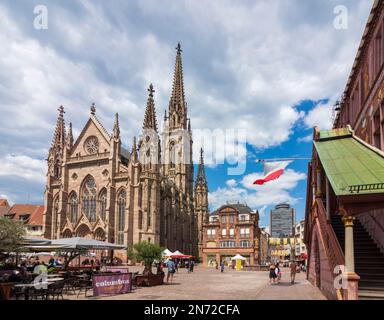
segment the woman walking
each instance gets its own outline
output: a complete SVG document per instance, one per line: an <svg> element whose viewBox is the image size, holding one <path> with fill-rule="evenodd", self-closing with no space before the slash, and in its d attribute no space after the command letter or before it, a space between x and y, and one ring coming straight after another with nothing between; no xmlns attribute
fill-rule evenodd
<svg viewBox="0 0 384 320"><path fill-rule="evenodd" d="M275 268L276 269L275 265L272 263L271 262L269 271L270 284L275 283L275 279L277 278L276 272Z"/></svg>

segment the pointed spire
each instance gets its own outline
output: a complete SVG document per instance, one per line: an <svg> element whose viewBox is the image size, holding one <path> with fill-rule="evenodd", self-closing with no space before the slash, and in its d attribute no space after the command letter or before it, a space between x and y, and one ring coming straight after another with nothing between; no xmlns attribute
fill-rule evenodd
<svg viewBox="0 0 384 320"><path fill-rule="evenodd" d="M118 113L116 113L115 116L115 120L113 130L113 138L118 140L119 138L120 140L120 133L119 122Z"/></svg>
<svg viewBox="0 0 384 320"><path fill-rule="evenodd" d="M73 137L72 128L72 124L70 121L69 125L68 134L67 133L66 143L68 148L72 148L74 140Z"/></svg>
<svg viewBox="0 0 384 320"><path fill-rule="evenodd" d="M188 131L191 132L191 122L189 118L188 121Z"/></svg>
<svg viewBox="0 0 384 320"><path fill-rule="evenodd" d="M64 112L65 114L64 107L61 105L58 109L59 113L58 117L54 134L54 137L52 143L52 148L55 148L59 150L57 151L61 151L64 147L65 143L65 135L66 137L65 131Z"/></svg>
<svg viewBox="0 0 384 320"><path fill-rule="evenodd" d="M165 122L167 119L167 110L165 110L164 119Z"/></svg>
<svg viewBox="0 0 384 320"><path fill-rule="evenodd" d="M208 183L206 181L205 170L203 154L203 150L201 147L200 154L200 161L198 169L197 177L196 182L196 184L200 183L204 183L204 184Z"/></svg>
<svg viewBox="0 0 384 320"><path fill-rule="evenodd" d="M90 111L91 115L95 115L96 111L95 103L93 102L90 108Z"/></svg>
<svg viewBox="0 0 384 320"><path fill-rule="evenodd" d="M134 161L137 161L138 156L137 154L137 150L136 137L134 137L133 140L131 155L131 159Z"/></svg>
<svg viewBox="0 0 384 320"><path fill-rule="evenodd" d="M153 87L152 82L149 86L148 90L149 94L147 102L147 106L146 108L143 126L143 129L151 129L156 131L157 133L157 125L156 114L154 104L154 93L155 91Z"/></svg>
<svg viewBox="0 0 384 320"><path fill-rule="evenodd" d="M185 129L186 125L186 106L184 90L183 71L182 64L181 51L182 53L181 47L179 42L176 48L177 52L174 72L173 81L172 93L169 105L169 115L171 116L173 113L173 111L177 111L181 117L183 122L182 124Z"/></svg>

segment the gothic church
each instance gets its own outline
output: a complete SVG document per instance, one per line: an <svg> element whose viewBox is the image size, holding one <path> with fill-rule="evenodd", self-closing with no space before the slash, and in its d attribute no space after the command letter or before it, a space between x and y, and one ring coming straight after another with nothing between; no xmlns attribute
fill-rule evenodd
<svg viewBox="0 0 384 320"><path fill-rule="evenodd" d="M45 229L45 237L52 239L80 236L122 244L129 247L140 241L156 243L173 251L178 250L198 257L202 242L202 225L208 215L208 188L205 174L202 149L196 183L194 187L194 169L192 159L192 132L185 99L180 43L177 49L172 91L168 109L165 113L163 133L159 134L154 103L154 88L150 84L143 126L139 139L133 138L132 149L129 151L122 147L118 113L111 134L105 129L96 115L96 106L92 105L87 123L75 141L72 132L72 125L66 130L64 116L64 107L60 107L52 145L49 151L44 217ZM124 257L124 253L119 254Z"/></svg>

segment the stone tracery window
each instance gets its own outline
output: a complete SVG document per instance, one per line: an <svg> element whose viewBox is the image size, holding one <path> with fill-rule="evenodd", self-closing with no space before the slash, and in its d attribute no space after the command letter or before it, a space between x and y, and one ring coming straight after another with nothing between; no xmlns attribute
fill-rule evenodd
<svg viewBox="0 0 384 320"><path fill-rule="evenodd" d="M125 214L126 196L126 192L127 191L123 190L119 193L117 204L117 210L118 208L117 217L117 224L118 222L117 231L117 242L118 244L122 244L124 243L124 239L125 219Z"/></svg>
<svg viewBox="0 0 384 320"><path fill-rule="evenodd" d="M170 166L171 168L175 168L176 162L176 146L174 142L171 142L170 149Z"/></svg>
<svg viewBox="0 0 384 320"><path fill-rule="evenodd" d="M103 189L100 194L99 196L100 210L100 217L104 222L106 218L107 196L107 192L106 189Z"/></svg>
<svg viewBox="0 0 384 320"><path fill-rule="evenodd" d="M69 210L70 220L72 223L76 223L78 219L78 198L76 193L72 193L70 196L69 201Z"/></svg>
<svg viewBox="0 0 384 320"><path fill-rule="evenodd" d="M82 193L82 199L83 203L82 207L83 211L89 220L92 222L96 221L96 185L95 181L93 177L88 177L83 186Z"/></svg>
<svg viewBox="0 0 384 320"><path fill-rule="evenodd" d="M87 153L90 154L95 154L98 152L99 148L99 142L97 138L98 137L92 136L88 138L87 138L84 144L84 148Z"/></svg>

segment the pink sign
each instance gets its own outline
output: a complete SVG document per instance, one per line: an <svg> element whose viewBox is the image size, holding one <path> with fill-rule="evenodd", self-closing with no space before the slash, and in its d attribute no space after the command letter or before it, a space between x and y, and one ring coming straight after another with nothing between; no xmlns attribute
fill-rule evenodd
<svg viewBox="0 0 384 320"><path fill-rule="evenodd" d="M114 272L127 273L129 272L128 268L124 268L110 267L106 267L106 271L109 272Z"/></svg>
<svg viewBox="0 0 384 320"><path fill-rule="evenodd" d="M109 275L93 275L93 288L94 296L123 294L126 293L131 292L132 288L132 273L117 273Z"/></svg>

